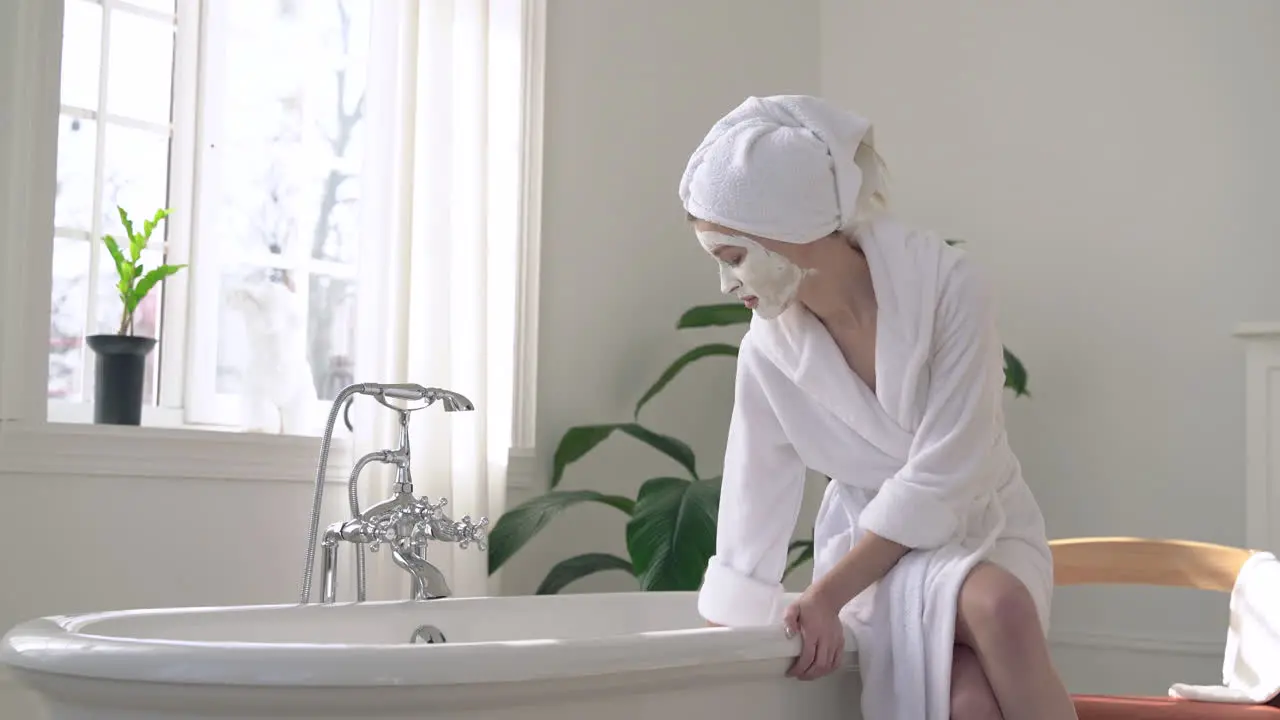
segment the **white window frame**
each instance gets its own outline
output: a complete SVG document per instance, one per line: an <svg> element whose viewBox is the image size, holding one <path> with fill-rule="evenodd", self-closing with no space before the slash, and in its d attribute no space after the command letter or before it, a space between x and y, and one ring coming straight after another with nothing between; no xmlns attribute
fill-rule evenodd
<svg viewBox="0 0 1280 720"><path fill-rule="evenodd" d="M6 217L8 241L0 243L0 378L0 478L8 474L94 475L169 478L254 479L310 482L314 477L318 438L226 432L213 427L189 428L99 426L75 421L82 418L50 416L47 388L54 204L60 101L63 0L11 0L6 10L9 19L0 32L0 106L19 109L0 130L0 217ZM521 0L523 51L526 69L523 107L521 258L517 319L515 399L510 484L529 485L539 473L532 461L534 431L540 239L542 95L544 66L545 0ZM194 171L187 161L196 138L174 136L170 184ZM187 278L174 275L163 312L185 317L191 309L172 297L185 298ZM181 357L185 332L171 332L167 360L189 370L191 357ZM161 375L161 402L173 397L186 373ZM173 73L195 74L199 62L177 51ZM168 220L171 238L190 230L192 219L177 213ZM187 123L181 108L193 107L189 97L174 95L175 125ZM183 262L181 243L172 241L170 262ZM342 462L341 452L329 456L336 469ZM178 35L174 46L190 42ZM198 0L177 0L181 7ZM193 83L175 83L178 87L193 88Z"/></svg>
<svg viewBox="0 0 1280 720"><path fill-rule="evenodd" d="M200 0L176 0L173 15L133 4L125 0L78 0L103 7L97 104L92 110L59 103L59 114L92 120L96 123L95 166L91 230L54 227L55 234L89 242L91 250L85 322L94 322L98 300L99 266L108 260L101 240L103 167L106 123L167 134L170 139L167 206L174 210L165 223L165 263L188 264L192 245L192 218L189 211L195 183L195 116L198 91L196 84L199 61ZM171 119L167 127L107 113L111 19L117 11L175 23L172 75ZM187 424L183 408L183 393L186 377L189 275L185 272L172 276L153 292L161 292L161 330L158 337L157 404L143 403L143 426L177 428ZM79 401L47 399L47 420L57 423L92 423L91 376L93 367L91 350L81 345L83 398ZM182 319L175 323L165 319Z"/></svg>

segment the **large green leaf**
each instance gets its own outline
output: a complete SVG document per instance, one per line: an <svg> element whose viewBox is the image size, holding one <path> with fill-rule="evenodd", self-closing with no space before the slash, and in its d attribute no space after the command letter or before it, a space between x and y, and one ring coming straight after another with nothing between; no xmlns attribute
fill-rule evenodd
<svg viewBox="0 0 1280 720"><path fill-rule="evenodd" d="M550 483L551 488L557 487L567 466L580 459L610 436L615 431L623 432L663 453L677 462L696 478L696 459L692 450L688 445L678 439L651 431L636 423L622 423L571 427L563 436L555 452L553 460L553 471Z"/></svg>
<svg viewBox="0 0 1280 720"><path fill-rule="evenodd" d="M633 569L630 561L607 553L586 553L562 561L553 567L536 590L536 594L554 594L573 582L589 575L601 572L622 570L630 574Z"/></svg>
<svg viewBox="0 0 1280 720"><path fill-rule="evenodd" d="M493 573L564 509L585 502L597 502L612 506L630 516L634 512L635 502L629 498L613 495L608 495L589 490L553 491L529 500L503 514L489 533L489 572Z"/></svg>
<svg viewBox="0 0 1280 720"><path fill-rule="evenodd" d="M564 470L568 465L580 459L613 434L618 425L612 424L602 425L576 426L568 429L562 438L554 454L553 463L553 472L550 482L550 487L554 489L562 478Z"/></svg>
<svg viewBox="0 0 1280 720"><path fill-rule="evenodd" d="M1028 376L1025 367L1019 359L1005 347L1004 352L1005 374L1005 387L1013 390L1016 396L1031 396L1027 388Z"/></svg>
<svg viewBox="0 0 1280 720"><path fill-rule="evenodd" d="M732 344L712 343L696 347L683 354L672 363L640 399L635 408L635 416L638 417L643 406L660 392L686 367L697 360L707 357L719 356L724 357L736 357L738 353L738 347Z"/></svg>
<svg viewBox="0 0 1280 720"><path fill-rule="evenodd" d="M694 328L746 324L750 322L752 315L752 311L740 303L721 304L697 306L688 310L682 315L677 324L677 329Z"/></svg>
<svg viewBox="0 0 1280 720"><path fill-rule="evenodd" d="M639 492L634 513L626 528L627 545L641 589L649 591L687 591L699 588L708 561L715 551L717 511L720 487L720 478L690 481L681 478L659 477L645 482Z"/></svg>
<svg viewBox="0 0 1280 720"><path fill-rule="evenodd" d="M782 577L786 577L797 568L813 558L814 550L814 541L810 539L793 541L788 548L788 555L800 551L790 561Z"/></svg>

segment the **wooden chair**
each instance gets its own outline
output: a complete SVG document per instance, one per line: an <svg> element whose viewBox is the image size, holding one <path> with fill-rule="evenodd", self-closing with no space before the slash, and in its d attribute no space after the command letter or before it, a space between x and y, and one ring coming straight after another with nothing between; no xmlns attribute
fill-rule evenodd
<svg viewBox="0 0 1280 720"><path fill-rule="evenodd" d="M1121 584L1192 588L1230 593L1241 568L1254 551L1226 546L1191 541L1130 538L1073 538L1052 541L1056 586L1095 584ZM1280 703L1262 706L1187 701L1165 697L1138 697L1074 695L1079 720L1280 720Z"/></svg>

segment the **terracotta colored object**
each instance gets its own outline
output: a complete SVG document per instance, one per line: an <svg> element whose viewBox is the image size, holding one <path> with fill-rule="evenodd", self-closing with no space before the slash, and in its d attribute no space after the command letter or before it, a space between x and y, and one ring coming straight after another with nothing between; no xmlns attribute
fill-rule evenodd
<svg viewBox="0 0 1280 720"><path fill-rule="evenodd" d="M1271 706L1243 705L1222 703L1194 702L1163 697L1141 697L1077 695L1073 699L1080 720L1280 720L1280 708Z"/></svg>

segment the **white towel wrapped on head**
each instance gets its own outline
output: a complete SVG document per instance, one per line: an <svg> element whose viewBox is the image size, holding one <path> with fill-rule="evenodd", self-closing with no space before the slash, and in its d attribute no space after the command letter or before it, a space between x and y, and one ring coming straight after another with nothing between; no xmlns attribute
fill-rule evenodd
<svg viewBox="0 0 1280 720"><path fill-rule="evenodd" d="M860 147L871 142L871 122L814 96L784 95L767 97L750 97L716 123L689 160L678 190L685 209L695 217L743 232L784 242L807 243L851 226L872 195L882 190L875 163L854 161Z"/></svg>
<svg viewBox="0 0 1280 720"><path fill-rule="evenodd" d="M1229 620L1223 662L1223 685L1196 685L1177 683L1170 687L1168 696L1190 700L1244 704L1265 704L1280 696L1280 563L1271 552L1257 552L1248 559L1241 568L1231 594Z"/></svg>

